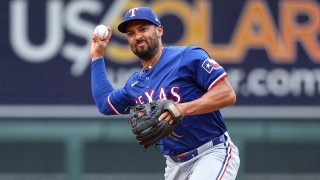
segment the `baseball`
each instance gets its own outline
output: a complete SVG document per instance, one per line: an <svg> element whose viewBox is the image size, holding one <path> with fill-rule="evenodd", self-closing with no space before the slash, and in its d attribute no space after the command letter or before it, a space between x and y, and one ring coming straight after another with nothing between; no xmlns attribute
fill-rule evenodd
<svg viewBox="0 0 320 180"><path fill-rule="evenodd" d="M93 31L98 34L100 40L103 40L107 38L108 34L108 30L106 26L101 24L101 25L96 26L95 30Z"/></svg>

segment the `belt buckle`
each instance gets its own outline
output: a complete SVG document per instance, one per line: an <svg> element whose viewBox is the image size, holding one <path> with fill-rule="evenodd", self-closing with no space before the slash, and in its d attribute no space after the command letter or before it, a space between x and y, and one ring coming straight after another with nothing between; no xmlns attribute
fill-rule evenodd
<svg viewBox="0 0 320 180"><path fill-rule="evenodd" d="M197 149L193 149L193 150L186 152L183 153L176 156L172 159L175 159L179 162L185 162L189 160L198 155Z"/></svg>

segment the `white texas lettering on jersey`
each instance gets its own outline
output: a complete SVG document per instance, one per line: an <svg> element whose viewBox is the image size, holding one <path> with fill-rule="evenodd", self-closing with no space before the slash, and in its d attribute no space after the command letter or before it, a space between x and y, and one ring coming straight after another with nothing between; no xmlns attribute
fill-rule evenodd
<svg viewBox="0 0 320 180"><path fill-rule="evenodd" d="M151 92L146 91L145 94L147 97L149 102L152 102L153 101L153 97L155 90L154 89L150 91Z"/></svg>
<svg viewBox="0 0 320 180"><path fill-rule="evenodd" d="M147 100L147 104L148 103L152 102L157 99L162 100L167 100L168 95L164 87L162 87L156 97L155 94L155 89L154 89L150 91L145 91L144 95L139 95L136 99L136 104L142 104L146 103L145 100ZM180 102L181 100L181 96L179 93L179 91L180 87L176 86L174 86L170 88L169 93L172 98L169 99L175 102Z"/></svg>
<svg viewBox="0 0 320 180"><path fill-rule="evenodd" d="M143 96L141 95L137 97L136 104L144 104L145 103L143 99Z"/></svg>
<svg viewBox="0 0 320 180"><path fill-rule="evenodd" d="M158 98L160 100L167 100L167 95L166 97L165 89L162 87L160 90Z"/></svg>
<svg viewBox="0 0 320 180"><path fill-rule="evenodd" d="M176 98L177 99L173 101L175 102L180 102L181 101L181 97L179 93L178 95L178 92L180 88L180 87L175 86L171 88L170 92L172 96Z"/></svg>

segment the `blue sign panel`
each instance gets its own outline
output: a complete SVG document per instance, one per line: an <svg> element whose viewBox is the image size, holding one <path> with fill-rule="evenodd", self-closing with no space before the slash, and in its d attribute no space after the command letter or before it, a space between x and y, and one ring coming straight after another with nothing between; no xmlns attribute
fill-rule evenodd
<svg viewBox="0 0 320 180"><path fill-rule="evenodd" d="M151 6L159 16L164 28L163 42L167 45L197 45L207 50L209 54L227 70L228 78L237 94L237 106L319 106L320 98L320 5L320 1L278 0L268 0L252 1L248 0L234 1L229 0L225 1L182 1L178 0L162 1L92 1L88 0L80 1L57 0L53 1L21 0L1 0L0 5L0 48L1 52L0 67L0 105L93 105L90 86L90 61L89 52L91 35L95 26L102 23L109 25L113 28L113 36L105 55L109 78L116 88L120 88L132 72L139 71L141 67L139 61L130 50L125 35L118 32L116 28L124 13L129 9L135 6Z"/></svg>

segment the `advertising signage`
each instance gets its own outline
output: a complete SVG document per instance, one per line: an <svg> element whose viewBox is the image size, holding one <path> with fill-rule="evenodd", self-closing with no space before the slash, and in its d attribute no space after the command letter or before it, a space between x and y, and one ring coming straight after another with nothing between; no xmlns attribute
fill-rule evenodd
<svg viewBox="0 0 320 180"><path fill-rule="evenodd" d="M228 71L228 78L237 94L237 103L234 107L287 107L304 107L317 108L320 103L320 2L315 0L302 1L298 0L242 0L238 1L228 0L223 1L215 0L191 0L187 1L177 0L130 1L126 0L113 1L67 0L42 1L34 0L1 0L0 5L0 47L1 51L0 68L0 106L33 105L42 106L61 106L94 105L90 88L90 61L89 52L91 35L96 25L101 24L110 25L113 29L113 35L105 56L107 66L108 76L115 88L122 87L132 72L142 70L138 58L132 53L126 40L126 35L118 32L116 28L126 11L136 6L150 6L158 14L164 28L163 42L165 46L176 45L196 45L203 48Z"/></svg>

